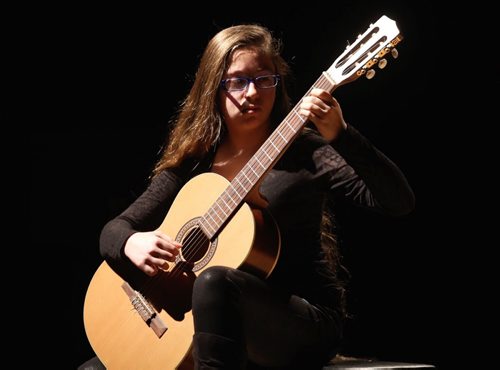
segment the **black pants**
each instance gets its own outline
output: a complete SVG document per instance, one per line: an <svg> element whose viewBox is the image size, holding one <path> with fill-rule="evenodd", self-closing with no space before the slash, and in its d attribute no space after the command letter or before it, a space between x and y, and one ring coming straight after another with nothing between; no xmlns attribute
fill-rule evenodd
<svg viewBox="0 0 500 370"><path fill-rule="evenodd" d="M194 342L194 357L198 369L224 368L231 369L250 367L257 365L266 368L307 369L319 368L334 355L341 336L341 330L338 317L333 310L321 309L296 296L286 295L275 290L264 281L250 274L237 270L224 267L211 267L201 273L195 281L193 293L193 312L195 331Z"/></svg>

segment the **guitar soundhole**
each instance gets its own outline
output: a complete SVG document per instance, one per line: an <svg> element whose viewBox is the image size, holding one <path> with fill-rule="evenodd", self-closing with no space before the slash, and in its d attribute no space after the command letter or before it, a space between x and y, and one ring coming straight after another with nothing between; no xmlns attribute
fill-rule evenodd
<svg viewBox="0 0 500 370"><path fill-rule="evenodd" d="M176 259L176 264L180 267L185 270L187 269L195 272L200 270L207 265L215 254L218 239L216 238L211 242L199 226L200 218L194 218L185 224L178 233L176 240L183 245L181 252Z"/></svg>
<svg viewBox="0 0 500 370"><path fill-rule="evenodd" d="M206 255L208 250L210 246L210 242L203 232L199 228L195 228L188 231L188 232L182 240L183 247L182 250L182 254L185 260L188 262L196 265Z"/></svg>

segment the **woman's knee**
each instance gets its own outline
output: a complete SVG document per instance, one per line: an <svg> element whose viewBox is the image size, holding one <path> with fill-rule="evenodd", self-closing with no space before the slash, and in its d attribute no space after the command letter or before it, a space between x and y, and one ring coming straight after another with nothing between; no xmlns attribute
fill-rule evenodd
<svg viewBox="0 0 500 370"><path fill-rule="evenodd" d="M229 269L226 267L218 266L214 266L208 268L202 272L200 274L195 280L193 288L193 300L192 302L194 311L198 308L208 308L205 306L214 304L217 305L226 302L228 294L230 291L230 283L227 278L227 273Z"/></svg>
<svg viewBox="0 0 500 370"><path fill-rule="evenodd" d="M193 289L195 293L198 292L202 292L208 290L216 290L220 289L222 285L226 284L226 277L228 269L227 267L217 266L213 266L203 270L200 274L195 280Z"/></svg>
<svg viewBox="0 0 500 370"><path fill-rule="evenodd" d="M241 321L239 303L240 297L240 293L237 287L232 283L228 277L228 272L232 269L224 267L210 267L203 271L195 280L193 289L192 308L195 328L196 332L212 333L237 340L241 337L240 326Z"/></svg>

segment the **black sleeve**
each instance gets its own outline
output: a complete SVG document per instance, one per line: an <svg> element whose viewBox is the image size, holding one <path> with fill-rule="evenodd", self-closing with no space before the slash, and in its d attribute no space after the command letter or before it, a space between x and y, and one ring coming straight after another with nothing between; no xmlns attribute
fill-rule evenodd
<svg viewBox="0 0 500 370"><path fill-rule="evenodd" d="M352 126L348 124L348 128L330 145L319 149L324 153L316 153L316 157L322 157L323 165L331 167L329 181L329 185L334 194L343 196L359 206L367 207L388 215L398 216L407 214L413 210L415 202L414 194L405 177L397 165L376 148Z"/></svg>
<svg viewBox="0 0 500 370"><path fill-rule="evenodd" d="M164 171L154 177L144 193L139 197L121 214L107 223L101 231L100 240L100 253L114 270L124 278L128 279L141 271L123 254L123 248L127 240L133 233L141 231L151 231L160 226L183 183L180 177L171 171Z"/></svg>

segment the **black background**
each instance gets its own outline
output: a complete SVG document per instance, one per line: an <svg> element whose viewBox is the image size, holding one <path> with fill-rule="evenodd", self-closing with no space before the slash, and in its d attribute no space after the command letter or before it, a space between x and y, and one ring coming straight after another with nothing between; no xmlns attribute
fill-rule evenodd
<svg viewBox="0 0 500 370"><path fill-rule="evenodd" d="M72 353L64 367L75 368L93 355L85 334L82 316L85 293L93 273L101 262L98 250L98 235L105 222L118 214L143 191L167 133L168 123L178 104L188 92L201 54L208 41L219 29L242 22L257 22L270 28L284 43L283 55L293 70L292 98L297 101L354 38L384 14L397 21L404 38L398 48L400 56L370 80L360 79L339 88L334 94L341 104L346 119L400 166L415 191L417 202L416 209L408 216L398 219L388 218L341 206L337 220L344 261L352 275L349 291L349 308L354 318L348 322L342 354L393 361L431 363L444 368L452 361L444 346L454 337L457 313L454 296L459 289L451 273L457 249L466 237L452 238L450 234L460 234L461 223L453 223L453 231L443 225L458 218L452 206L456 169L461 164L451 159L451 128L456 122L449 99L457 93L448 72L452 45L443 41L457 20L449 16L443 18L431 4L424 2L405 3L381 2L368 3L339 1L335 3L313 3L280 5L247 3L236 6L179 4L180 10L133 8L86 10L78 20L78 32L69 42L76 49L66 82L73 87L68 94L73 106L61 125L49 123L34 130L31 201L34 235L43 235L41 245L49 250L62 251L71 257L63 263L72 284L62 318L66 331L71 330Z"/></svg>

